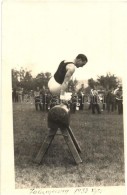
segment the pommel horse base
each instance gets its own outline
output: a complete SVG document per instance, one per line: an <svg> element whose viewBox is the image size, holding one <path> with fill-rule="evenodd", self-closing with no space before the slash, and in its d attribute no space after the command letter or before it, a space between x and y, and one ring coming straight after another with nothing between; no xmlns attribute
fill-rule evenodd
<svg viewBox="0 0 127 195"><path fill-rule="evenodd" d="M49 131L47 136L46 136L42 145L35 159L35 162L39 164L41 163L44 156L56 134L58 129L60 129L62 134L69 149L77 165L78 164L82 162L82 161L79 154L81 151L81 149L72 131L72 130L69 125L70 121L70 113L66 106L67 105L60 104L62 105L55 106L49 111L48 116L48 127Z"/></svg>

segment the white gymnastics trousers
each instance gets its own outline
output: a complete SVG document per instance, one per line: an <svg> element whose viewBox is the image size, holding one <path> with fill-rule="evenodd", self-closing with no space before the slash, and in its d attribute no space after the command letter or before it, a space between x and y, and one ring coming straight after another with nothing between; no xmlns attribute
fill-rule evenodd
<svg viewBox="0 0 127 195"><path fill-rule="evenodd" d="M48 83L48 87L51 93L55 95L59 95L61 90L61 84L57 83L55 79L53 78L55 77L51 77Z"/></svg>

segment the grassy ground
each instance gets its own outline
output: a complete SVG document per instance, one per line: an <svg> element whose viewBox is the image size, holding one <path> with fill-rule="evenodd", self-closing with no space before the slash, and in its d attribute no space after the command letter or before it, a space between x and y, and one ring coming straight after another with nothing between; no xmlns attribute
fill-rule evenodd
<svg viewBox="0 0 127 195"><path fill-rule="evenodd" d="M47 113L36 111L33 104L21 104L15 103L13 106L14 130L14 141L15 163L15 174L16 188L33 188L56 187L71 187L94 186L105 186L124 185L124 154L123 131L123 117L116 112L108 114L106 111L99 115L98 114L92 115L90 111L86 108L82 111L78 111L74 114L71 115L71 123L70 125L75 135L82 150L81 157L84 162L77 166L74 161L62 136L57 134L53 141L51 146L45 156L41 165L37 165L33 161L38 151L47 132Z"/></svg>

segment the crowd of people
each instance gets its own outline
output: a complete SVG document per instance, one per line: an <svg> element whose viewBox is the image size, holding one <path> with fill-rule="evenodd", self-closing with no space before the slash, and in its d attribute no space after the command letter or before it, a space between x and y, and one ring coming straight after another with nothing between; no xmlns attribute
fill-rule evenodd
<svg viewBox="0 0 127 195"><path fill-rule="evenodd" d="M89 111L91 108L93 114L97 113L96 112L101 115L102 110L107 110L107 112L113 111L117 109L119 114L123 114L123 105L122 90L122 86L118 86L118 88L116 89L112 89L100 91L94 87L86 94L83 86L76 92L71 93L70 99L66 99L64 95L67 95L66 90L67 92L69 82L74 73L76 69L84 67L87 63L88 62L88 58L83 54L78 54L75 58L74 60L65 60L61 61L56 70L54 74L49 80L47 84L48 88L47 89L43 88L41 90L38 86L35 90L27 91L27 92L22 89L24 88L13 89L12 94L13 103L14 102L29 102L33 103L34 99L35 103L36 110L40 110L44 111L45 110L47 111L54 106L62 103L63 100L70 108L71 111L75 113L77 109L78 110L83 110L84 108L85 103L89 103Z"/></svg>
<svg viewBox="0 0 127 195"><path fill-rule="evenodd" d="M123 97L122 86L118 86L118 88L114 90L98 90L94 88L90 90L89 94L85 94L85 92L84 88L80 88L77 92L72 92L74 93L68 92L72 95L68 102L71 112L75 113L78 110L84 110L86 107L83 105L87 104L88 110L91 110L92 114L97 114L95 113L101 114L103 110L105 110L109 113L110 112L118 111L118 115L123 113ZM12 96L13 102L28 103L35 104L35 106L36 110L47 111L53 107L53 106L58 105L62 102L61 101L58 95L51 95L49 89L44 89L46 88L41 89L37 86L36 90L31 90L27 92L24 92L23 88L13 89L12 92Z"/></svg>
<svg viewBox="0 0 127 195"><path fill-rule="evenodd" d="M122 114L123 112L123 95L122 86L120 86L122 85L118 86L118 88L114 90L112 89L105 91L99 93L99 91L95 89L91 89L90 96L90 103L89 110L90 108L92 109L92 113L95 114L95 110L97 110L97 113L100 114L101 114L101 111L106 110L108 111L106 112L112 112L116 110L118 110L118 114ZM100 106L101 104L101 108Z"/></svg>
<svg viewBox="0 0 127 195"><path fill-rule="evenodd" d="M29 102L27 103L31 102L32 104L34 96L34 91L32 90L26 91L25 92L23 88L19 87L20 88L16 88L12 89L12 101L15 103L20 103L27 102L25 103Z"/></svg>

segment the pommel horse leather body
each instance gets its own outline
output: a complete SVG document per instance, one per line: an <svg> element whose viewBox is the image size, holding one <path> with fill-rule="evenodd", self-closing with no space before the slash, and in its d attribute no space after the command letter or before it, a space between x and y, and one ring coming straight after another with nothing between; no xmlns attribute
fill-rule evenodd
<svg viewBox="0 0 127 195"><path fill-rule="evenodd" d="M49 111L48 116L48 126L49 128L53 128L55 126L59 127L58 126L60 127L58 128L62 127L68 127L70 123L70 112L66 105L62 104L55 106Z"/></svg>
<svg viewBox="0 0 127 195"><path fill-rule="evenodd" d="M49 109L48 117L47 119L49 132L46 138L45 138L43 143L36 157L35 162L37 163L41 163L41 162L53 139L56 134L57 130L60 129L63 136L74 159L77 165L78 164L82 162L82 161L79 155L79 154L81 151L80 146L79 146L77 141L72 131L72 130L69 125L70 123L70 112L66 105L62 104L55 106L50 110Z"/></svg>

